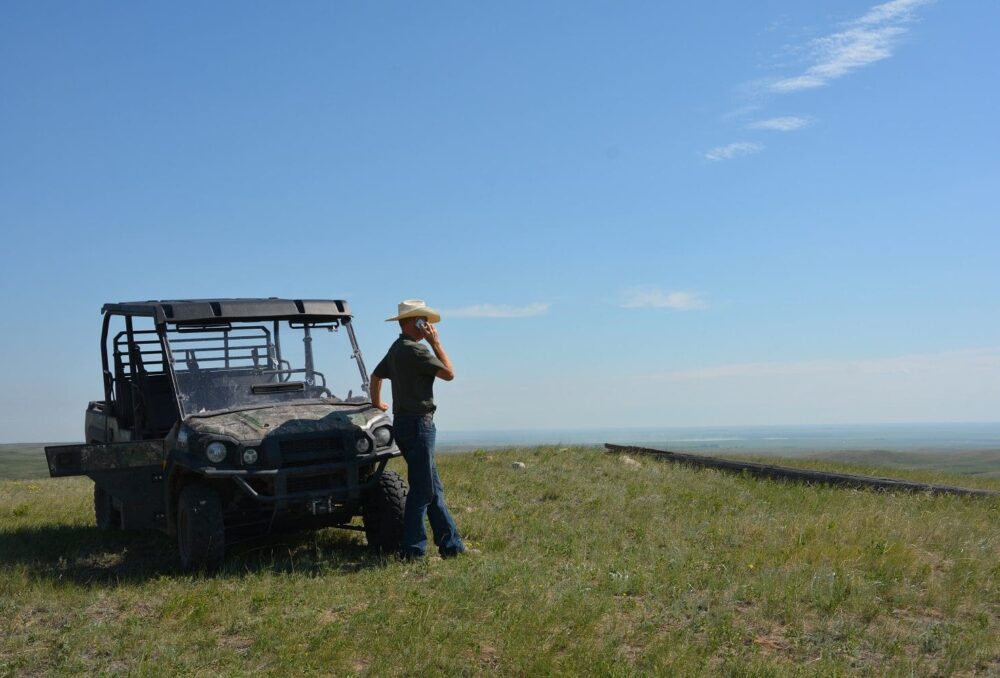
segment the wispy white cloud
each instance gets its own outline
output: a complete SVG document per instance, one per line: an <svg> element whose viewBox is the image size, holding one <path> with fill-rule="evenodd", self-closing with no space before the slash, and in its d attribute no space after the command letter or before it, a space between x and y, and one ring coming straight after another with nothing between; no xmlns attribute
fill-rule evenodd
<svg viewBox="0 0 1000 678"><path fill-rule="evenodd" d="M729 111L721 115L722 120L730 120L742 118L753 114L760 110L763 107L759 104L748 104Z"/></svg>
<svg viewBox="0 0 1000 678"><path fill-rule="evenodd" d="M750 155L759 152L764 148L763 144L755 142L736 142L725 145L716 147L709 150L704 153L704 159L711 161L715 161L726 160L741 156Z"/></svg>
<svg viewBox="0 0 1000 678"><path fill-rule="evenodd" d="M784 132L797 130L807 126L812 122L809 118L794 116L785 116L756 121L748 125L748 128L753 129L780 131Z"/></svg>
<svg viewBox="0 0 1000 678"><path fill-rule="evenodd" d="M537 316L545 314L549 308L549 304L537 302L521 306L515 306L500 304L477 304L459 308L441 311L443 315L454 317L479 318L517 318Z"/></svg>
<svg viewBox="0 0 1000 678"><path fill-rule="evenodd" d="M666 291L654 286L645 285L628 288L622 292L622 308L647 308L670 309L683 311L703 309L707 307L707 303L701 295L684 291Z"/></svg>
<svg viewBox="0 0 1000 678"><path fill-rule="evenodd" d="M767 89L775 93L784 93L825 86L831 81L870 64L889 58L901 36L907 32L907 24L915 19L915 9L933 0L891 0L885 3L874 6L864 15L846 25L843 30L813 40L807 47L811 64L800 74L770 82Z"/></svg>
<svg viewBox="0 0 1000 678"><path fill-rule="evenodd" d="M793 48L795 52L806 55L800 72L786 77L757 80L742 85L743 95L758 100L721 116L726 120L745 119L761 108L760 97L765 94L781 94L826 86L832 81L866 66L891 57L901 39L909 30L910 24L917 19L917 9L935 0L890 0L873 6L860 17L840 25L840 29ZM765 149L762 143L750 141L740 141L709 149L701 154L704 159L714 162L755 154ZM784 116L745 122L745 128L752 130L790 132L809 126L813 119L800 116Z"/></svg>

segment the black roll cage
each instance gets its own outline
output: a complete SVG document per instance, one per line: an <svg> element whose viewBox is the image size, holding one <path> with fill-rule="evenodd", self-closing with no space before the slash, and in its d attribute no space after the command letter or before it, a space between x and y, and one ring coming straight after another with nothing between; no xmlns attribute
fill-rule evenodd
<svg viewBox="0 0 1000 678"><path fill-rule="evenodd" d="M230 333L234 331L260 331L264 340L262 345L242 344L238 350L251 349L250 358L256 365L261 347L265 350L263 358L279 381L288 381L293 372L303 372L307 384L314 385L318 376L325 387L325 376L315 370L312 354L310 327L331 326L345 329L351 343L352 353L361 374L363 391L369 395L369 378L351 322L353 317L344 301L257 300L228 299L187 302L138 302L104 305L101 347L105 410L117 418L131 417L132 440L141 439L154 432L146 428L139 430L138 411L142 405L130 396L132 412L124 412L114 389L122 378L132 386L149 375L169 378L172 402L179 418L183 412L175 367L176 352L186 350L172 347L168 331L171 326L176 333L214 331L222 333L223 348L208 351L220 350L222 355L193 358L200 361L222 362L224 370L235 359L230 350ZM284 321L305 329L305 365L303 369L291 369L291 365L281 357L280 325ZM155 324L153 330L136 330L133 325L133 317L152 318ZM124 317L125 330L110 338L111 317ZM150 360L149 365L159 364L160 372L147 372L143 355L159 355L159 360ZM261 323L257 325L231 328L234 321ZM249 309L254 313L223 313L230 308L236 310ZM114 372L112 368L109 349L114 350ZM155 344L159 344L157 350L143 350ZM174 343L185 343L185 339L174 338ZM240 355L239 359L247 360L247 355ZM310 310L325 311L311 314ZM211 318L204 310L211 310Z"/></svg>

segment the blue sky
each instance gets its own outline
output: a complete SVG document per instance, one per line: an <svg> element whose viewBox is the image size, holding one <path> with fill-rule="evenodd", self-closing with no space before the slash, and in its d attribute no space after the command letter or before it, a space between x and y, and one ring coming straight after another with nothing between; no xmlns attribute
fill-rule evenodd
<svg viewBox="0 0 1000 678"><path fill-rule="evenodd" d="M437 388L443 429L971 421L1000 420L999 136L1000 52L995 38L1000 6L990 1L774 2L760 3L437 3L154 4L150 3L5 3L0 10L0 222L4 237L1 353L7 358L0 413L0 440L79 439L85 402L100 396L99 306L111 300L229 296L346 297L354 304L363 349L373 366L396 332L384 321L402 298L423 297L445 314L440 330L460 377Z"/></svg>

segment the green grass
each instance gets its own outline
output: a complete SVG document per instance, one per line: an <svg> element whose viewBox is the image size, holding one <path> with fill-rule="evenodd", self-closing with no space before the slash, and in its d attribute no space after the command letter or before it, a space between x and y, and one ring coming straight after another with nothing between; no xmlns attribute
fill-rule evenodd
<svg viewBox="0 0 1000 678"><path fill-rule="evenodd" d="M176 572L173 544L157 533L100 533L93 527L88 480L0 481L0 674L399 674L612 674L653 673L755 675L997 673L1000 669L1000 500L881 493L789 484L676 466L641 457L628 461L592 448L540 448L441 456L438 463L458 525L481 556L409 563L372 558L357 533L331 530L272 538L232 548L223 571L211 577ZM1000 488L1000 481L924 471L896 472L901 477ZM882 473L879 469L797 460L799 464ZM510 467L515 459L528 464L522 471Z"/></svg>
<svg viewBox="0 0 1000 678"><path fill-rule="evenodd" d="M1000 478L1000 450L992 449L985 449L950 453L918 452L897 452L881 450L864 450L845 452L830 452L813 455L820 458L847 463L855 463L894 469L923 469L968 475L974 475L991 478Z"/></svg>
<svg viewBox="0 0 1000 678"><path fill-rule="evenodd" d="M24 479L41 478L48 475L48 469L44 451L45 443L18 443L16 444L0 444L0 479Z"/></svg>

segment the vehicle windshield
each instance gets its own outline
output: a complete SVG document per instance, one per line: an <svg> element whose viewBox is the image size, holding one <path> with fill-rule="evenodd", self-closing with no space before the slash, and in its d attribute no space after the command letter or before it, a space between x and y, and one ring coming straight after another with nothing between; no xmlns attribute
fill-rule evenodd
<svg viewBox="0 0 1000 678"><path fill-rule="evenodd" d="M368 402L363 369L355 349L350 327L339 322L305 323L293 321L235 322L212 326L171 326L166 333L183 416L206 412L264 406L316 399L328 399L334 402Z"/></svg>

